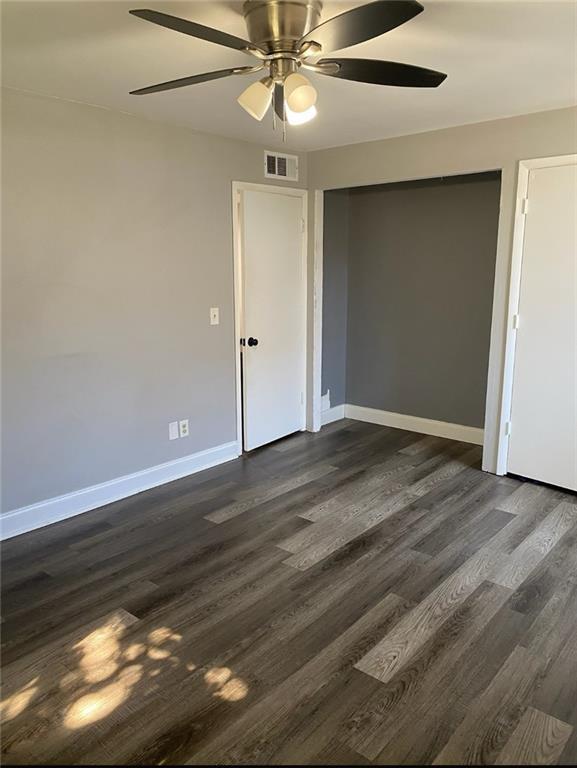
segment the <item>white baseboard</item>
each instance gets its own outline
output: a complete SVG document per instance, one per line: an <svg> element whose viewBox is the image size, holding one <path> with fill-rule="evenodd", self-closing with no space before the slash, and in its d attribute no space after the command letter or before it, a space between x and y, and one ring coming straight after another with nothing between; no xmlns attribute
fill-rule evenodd
<svg viewBox="0 0 577 768"><path fill-rule="evenodd" d="M439 421L355 405L345 404L344 409L344 416L348 418L420 433L479 445L483 445L484 437L484 429Z"/></svg>
<svg viewBox="0 0 577 768"><path fill-rule="evenodd" d="M134 473L8 512L0 516L0 540L7 539L97 508L152 488L234 459L240 455L238 443L234 441ZM354 405L347 404L333 407L322 412L321 417L323 425L345 418L362 421L475 444L483 445L484 433L483 429L422 418Z"/></svg>
<svg viewBox="0 0 577 768"><path fill-rule="evenodd" d="M328 409L321 412L321 420L322 426L344 418L345 416L345 405L343 404Z"/></svg>
<svg viewBox="0 0 577 768"><path fill-rule="evenodd" d="M234 459L239 456L238 443L235 441L202 451L137 472L11 511L0 516L0 539L7 539L97 508L149 489Z"/></svg>

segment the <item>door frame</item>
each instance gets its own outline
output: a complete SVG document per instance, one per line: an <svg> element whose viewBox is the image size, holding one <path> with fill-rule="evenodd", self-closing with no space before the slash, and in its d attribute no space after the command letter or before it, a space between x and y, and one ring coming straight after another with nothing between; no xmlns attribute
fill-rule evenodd
<svg viewBox="0 0 577 768"><path fill-rule="evenodd" d="M302 386L305 397L302 426L303 431L308 423L307 415L309 411L309 388L307 384L312 375L309 371L309 361L308 344L310 323L308 310L309 296L308 261L308 191L303 189L266 184L232 181L233 259L234 323L236 418L237 449L239 457L243 452L244 435L243 430L243 407L240 339L243 337L243 292L242 225L243 221L242 208L242 193L248 191L264 192L300 198L303 222L302 235L302 299L304 316L303 321L306 348L304 354L305 363Z"/></svg>
<svg viewBox="0 0 577 768"><path fill-rule="evenodd" d="M505 348L503 366L503 381L500 407L496 474L503 475L507 473L509 441L508 426L511 420L511 413L516 345L515 317L518 313L520 295L526 216L526 202L528 191L530 171L539 168L556 167L577 164L577 153L568 155L522 160L519 164L510 270L509 292L507 308Z"/></svg>
<svg viewBox="0 0 577 768"><path fill-rule="evenodd" d="M507 168L497 164L486 167L465 168L443 174L413 175L404 175L358 184L343 184L333 187L314 190L314 206L312 210L314 239L309 245L313 254L313 283L314 308L310 314L314 328L315 343L312 348L314 359L312 369L312 386L310 431L318 431L322 425L322 309L324 242L324 192L339 189L363 189L371 186L457 177L467 175L497 172L501 174L497 239L495 259L495 273L493 285L489 356L485 405L485 415L482 462L483 471L499 474L506 474L496 471L496 463L493 458L498 440L497 427L500 417L502 369L499 344L496 338L502 331L502 303L497 299L505 278L502 271L508 268L508 255L502 257L503 217L508 191L506 181Z"/></svg>

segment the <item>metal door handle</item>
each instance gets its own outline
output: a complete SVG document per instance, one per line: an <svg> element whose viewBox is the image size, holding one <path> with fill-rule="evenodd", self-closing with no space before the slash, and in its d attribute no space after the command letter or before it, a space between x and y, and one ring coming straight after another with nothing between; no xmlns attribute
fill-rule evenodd
<svg viewBox="0 0 577 768"><path fill-rule="evenodd" d="M249 347L257 346L259 342L258 343L258 339L251 337L249 337L247 343Z"/></svg>

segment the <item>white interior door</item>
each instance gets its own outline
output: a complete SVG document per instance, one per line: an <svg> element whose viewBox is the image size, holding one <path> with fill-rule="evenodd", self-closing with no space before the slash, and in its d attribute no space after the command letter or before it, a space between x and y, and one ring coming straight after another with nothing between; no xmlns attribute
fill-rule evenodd
<svg viewBox="0 0 577 768"><path fill-rule="evenodd" d="M577 491L577 164L532 169L529 174L528 201L522 259L518 327L515 352L508 465L509 472Z"/></svg>
<svg viewBox="0 0 577 768"><path fill-rule="evenodd" d="M243 415L244 449L250 450L300 430L305 426L306 307L305 302L304 225L303 197L280 192L244 190L241 199L242 313L242 333L245 343L242 349L243 365Z"/></svg>

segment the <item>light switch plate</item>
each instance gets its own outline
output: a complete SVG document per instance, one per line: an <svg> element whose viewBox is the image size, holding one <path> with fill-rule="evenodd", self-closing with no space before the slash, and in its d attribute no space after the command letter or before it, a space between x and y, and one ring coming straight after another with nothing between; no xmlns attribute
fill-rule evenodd
<svg viewBox="0 0 577 768"><path fill-rule="evenodd" d="M179 438L179 425L177 421L176 421L169 423L169 440L174 440Z"/></svg>
<svg viewBox="0 0 577 768"><path fill-rule="evenodd" d="M210 324L213 325L219 325L219 308L217 307L213 307L211 308L210 309Z"/></svg>
<svg viewBox="0 0 577 768"><path fill-rule="evenodd" d="M181 438L190 436L189 435L189 421L188 419L184 419L179 422L179 428L180 436Z"/></svg>

